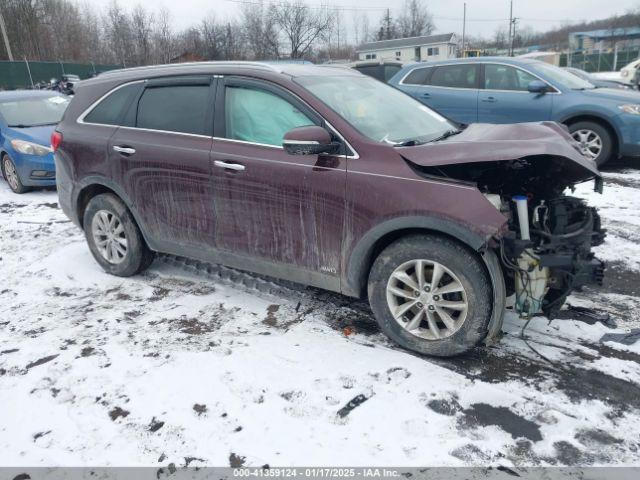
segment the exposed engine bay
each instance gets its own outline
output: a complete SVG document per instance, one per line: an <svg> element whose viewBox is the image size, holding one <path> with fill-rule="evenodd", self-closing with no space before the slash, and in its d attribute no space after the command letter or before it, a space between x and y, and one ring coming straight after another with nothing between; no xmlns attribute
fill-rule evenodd
<svg viewBox="0 0 640 480"><path fill-rule="evenodd" d="M591 178L595 180L595 190L602 191L602 181L599 175L579 175L566 169L561 157L539 157L496 162L431 166L412 165L415 171L424 176L474 184L507 219L508 230L495 238L493 247L501 260L508 295L515 294L515 309L523 318L542 313L550 318L555 317L571 291L588 284L601 285L604 277L604 263L596 258L590 249L603 243L606 232L602 229L598 211L580 199L565 195L566 189Z"/></svg>

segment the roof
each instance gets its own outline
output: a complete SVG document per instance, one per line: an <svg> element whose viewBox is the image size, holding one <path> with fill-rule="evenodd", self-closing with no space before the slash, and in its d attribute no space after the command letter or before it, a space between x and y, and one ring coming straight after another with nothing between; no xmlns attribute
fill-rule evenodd
<svg viewBox="0 0 640 480"><path fill-rule="evenodd" d="M473 63L480 63L493 62L510 65L541 64L542 62L536 59L528 58L511 57L489 56L483 56L481 57L459 58L453 59L434 61L410 63L404 66L405 71L416 68L425 67L429 67L446 64Z"/></svg>
<svg viewBox="0 0 640 480"><path fill-rule="evenodd" d="M147 66L107 71L92 79L83 81L83 84L93 84L119 77L135 79L146 73L152 76L191 74L246 74L257 71L286 75L293 77L320 75L326 75L328 70L333 68L336 74L344 75L352 73L339 67L325 66L319 66L308 63L282 63L235 61L208 61L204 62L192 62ZM358 75L354 70L352 74Z"/></svg>
<svg viewBox="0 0 640 480"><path fill-rule="evenodd" d="M452 43L453 39L454 33L447 33L435 35L411 37L365 43L360 45L356 50L357 52L373 50L378 50L407 47L411 47L434 44L441 43Z"/></svg>
<svg viewBox="0 0 640 480"><path fill-rule="evenodd" d="M16 90L0 91L0 101L11 101L29 98L46 98L56 96L62 96L62 94L56 91L48 90L28 90L24 89L22 90Z"/></svg>
<svg viewBox="0 0 640 480"><path fill-rule="evenodd" d="M615 37L636 36L640 36L640 27L630 27L626 28L602 29L597 30L578 32L574 32L570 33L570 36L584 36L594 38L605 38Z"/></svg>

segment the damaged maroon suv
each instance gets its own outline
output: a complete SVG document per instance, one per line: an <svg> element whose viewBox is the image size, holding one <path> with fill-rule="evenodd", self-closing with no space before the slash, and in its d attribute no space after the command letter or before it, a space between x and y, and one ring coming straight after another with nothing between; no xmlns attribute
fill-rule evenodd
<svg viewBox="0 0 640 480"><path fill-rule="evenodd" d="M582 156L565 128L553 123L457 126L398 90L354 71L330 67L216 62L140 68L105 74L78 85L75 96L53 136L60 204L67 215L84 230L91 253L104 270L115 275L132 276L149 266L156 251L222 264L367 299L382 330L401 346L429 355L455 355L498 338L508 296L514 295L514 309L525 317L542 313L553 318L572 289L602 281L603 265L590 251L605 237L596 210L562 192L576 183L594 179L597 189L603 185L594 162Z"/></svg>

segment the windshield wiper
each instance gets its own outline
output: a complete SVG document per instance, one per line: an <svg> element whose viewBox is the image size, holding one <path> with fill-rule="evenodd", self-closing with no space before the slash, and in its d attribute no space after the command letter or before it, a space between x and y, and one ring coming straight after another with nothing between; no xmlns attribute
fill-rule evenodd
<svg viewBox="0 0 640 480"><path fill-rule="evenodd" d="M431 140L430 141L430 142L434 142L438 141L443 140L457 134L461 133L464 130L458 129L451 129L453 130L448 130L441 135Z"/></svg>
<svg viewBox="0 0 640 480"><path fill-rule="evenodd" d="M58 122L46 122L48 123L28 124L12 124L8 125L8 127L13 128L27 128L43 126L57 125Z"/></svg>

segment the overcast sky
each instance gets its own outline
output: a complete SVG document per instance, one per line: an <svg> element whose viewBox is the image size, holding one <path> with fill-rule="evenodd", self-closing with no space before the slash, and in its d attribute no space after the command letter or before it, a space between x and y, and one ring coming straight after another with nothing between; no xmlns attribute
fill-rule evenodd
<svg viewBox="0 0 640 480"><path fill-rule="evenodd" d="M635 8L640 8L640 0L514 0L514 16L520 19L518 26L530 25L535 31L543 31L564 23L598 19L622 13ZM243 1L255 2L259 0L119 0L121 5L133 6L139 3L151 10L164 6L170 11L175 29L181 29L200 22L200 18L213 14L221 19L231 18L239 12ZM467 8L467 31L469 35L490 37L500 25L507 27L509 15L509 0L466 0ZM404 0L306 0L307 4L316 6L325 5L343 7L341 18L345 20L344 31L352 30L354 13L358 15L365 14L369 16L372 30L377 24L388 6L393 13L401 10ZM462 30L463 0L425 0L433 16L437 33L455 32L460 34ZM112 0L89 0L91 5L107 6Z"/></svg>

